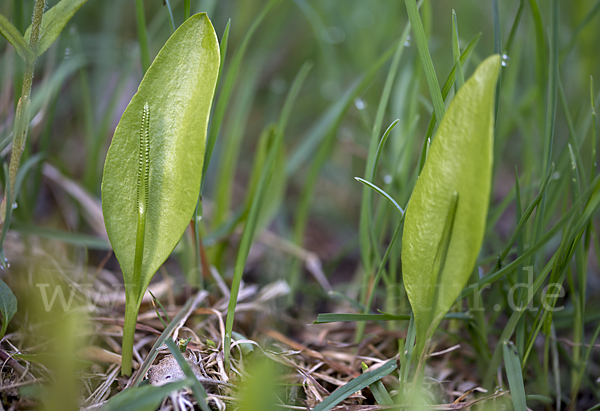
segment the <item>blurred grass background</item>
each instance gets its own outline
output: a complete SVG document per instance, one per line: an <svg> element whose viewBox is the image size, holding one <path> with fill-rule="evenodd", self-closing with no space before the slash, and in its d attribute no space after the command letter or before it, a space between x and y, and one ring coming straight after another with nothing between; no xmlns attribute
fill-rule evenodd
<svg viewBox="0 0 600 411"><path fill-rule="evenodd" d="M324 260L327 274L334 271L342 286L355 287L348 281L358 266L358 224L363 189L352 177L362 176L375 116L390 61L375 71L377 60L397 42L407 21L404 2L347 0L281 1L264 19L250 42L225 115L203 190L208 236L244 203L261 131L276 119L299 67L306 61L314 63L294 107L284 137L289 179L282 205L273 216L272 228L284 238L292 238L298 212L320 141L331 141L315 180L303 245ZM142 77L134 1L91 0L74 16L55 45L38 61L33 94L37 114L32 121L25 156L42 151L48 162L99 199L103 161L115 126ZM514 226L514 187L515 166L524 179L523 198L528 199L541 174L548 75L549 11L547 2L539 2L542 38L537 38L534 1L499 1L499 25L502 46L509 44L502 75L496 138L494 196L483 257L492 256L511 234ZM383 129L396 118L400 120L392 135L374 183L384 187L404 206L410 195L432 106L413 38L408 37L383 122ZM598 78L599 2L591 0L561 2L559 27L560 73L569 109L579 134L590 131L589 75ZM451 9L456 9L461 49L482 34L464 70L466 78L481 60L495 51L493 1L424 2L421 13L440 86L454 65L451 47ZM47 180L43 180L40 166L27 180L15 213L17 221L27 224L28 233L42 234L41 227L92 235L99 234L85 207ZM225 76L249 26L266 4L261 1L192 1L192 12L208 12L220 39L231 18L228 54L223 70ZM0 149L6 158L23 65L7 42L1 42ZM167 7L162 1L144 1L150 55L154 57L173 31ZM28 26L34 2L4 0L0 9L22 32ZM565 152L569 134L567 122L559 103L557 111L554 158ZM265 259L264 281L288 270L289 259ZM183 1L170 1L176 26L183 22ZM355 95L333 117L328 111L353 91ZM234 263L222 262L217 251L212 262L225 271ZM371 74L355 93L353 88L365 73ZM589 137L582 140L582 152L591 150ZM105 256L91 254L91 264ZM223 207L211 212L211 202ZM57 232L45 233L56 239Z"/></svg>
<svg viewBox="0 0 600 411"><path fill-rule="evenodd" d="M338 101L354 79L366 71L398 38L407 19L404 3L385 1L296 1L281 2L267 17L252 39L219 137L204 192L206 198L214 197L216 173L232 134L241 141L233 196L240 202L252 161L252 153L262 129L270 122L275 121L292 80L302 63L309 60L315 65L304 86L287 127L285 139L288 157L303 144L308 130L333 102ZM44 107L28 138L29 153L44 151L49 161L76 181L80 181L92 194L99 196L102 163L115 126L141 78L134 2L108 0L88 2L74 17L53 49L38 63L33 97ZM517 30L503 75L497 140L495 189L497 199L501 199L513 184L515 164L526 174L540 169L544 107L538 84L546 84L547 67L536 67L535 52L548 54L548 50L536 51L533 17L526 0L521 22ZM371 126L385 77L384 67L358 96L336 128L336 145L318 180L311 218L319 238L340 241L355 233L361 188L351 177L361 175ZM589 75L599 76L597 41L600 34L595 14L591 22L578 32L578 25L597 4L592 0L584 0L560 4L561 77L573 117L584 116L589 109ZM479 33L483 34L465 70L467 75L480 60L494 52L492 2L478 1L424 3L422 15L429 38L429 46L440 84L453 66L451 46L451 9L457 10L461 47ZM401 159L410 165L387 165L413 170L431 108L428 93L414 44L408 39L384 122L401 119L390 140L395 150L408 146ZM262 1L192 1L192 12L207 11L220 37L231 17L230 58L263 5ZM50 193L38 190L39 178L29 186L28 201L21 200L15 214L21 220L43 222L73 231L90 231L76 217L65 223ZM2 123L2 149L7 146L14 104L18 96L20 63L5 41L0 45L2 52ZM152 59L172 32L167 7L158 1L144 1ZM279 221L285 226L290 226L308 166L304 163L292 176ZM23 31L30 19L33 2L5 0L0 7L2 14L12 17L14 24ZM499 4L502 37L505 43L519 7L519 1L506 1ZM560 150L567 140L567 125L559 107L555 147ZM183 1L171 1L176 25L183 20ZM541 16L547 21L546 5L540 1ZM420 115L413 135L409 135L416 115ZM411 190L403 188L404 196L399 199L404 204ZM511 229L499 227L501 233Z"/></svg>
<svg viewBox="0 0 600 411"><path fill-rule="evenodd" d="M360 288L359 222L363 188L353 177L363 176L372 130L391 58L378 67L377 60L396 45L407 22L405 2L385 0L283 0L265 18L250 41L222 125L203 190L204 208L203 233L210 259L227 279L231 277L236 247L227 247L228 236L219 236L220 229L245 207L256 155L260 151L262 131L278 120L283 103L301 66L308 61L314 65L299 93L284 134L284 154L274 173L288 176L284 194L273 194L265 224L281 238L292 241L299 231L301 245L323 260L324 271L335 288L358 300ZM114 128L142 78L134 1L89 0L69 23L57 43L38 61L32 98L35 109L24 158L42 151L46 162L60 171L60 178L40 165L27 176L15 213L15 231L90 245L89 255L76 247L66 249L70 257L94 266L104 259L106 245L93 208L80 199L99 200L103 162ZM482 34L463 70L467 79L479 62L497 50L504 54L495 141L495 173L488 229L480 261L482 267L490 268L515 228L515 166L518 170L523 204L533 200L543 176L543 156L549 74L550 13L548 1L516 0L498 2L498 15L494 16L494 1L464 0L460 1L425 1L420 11L440 86L453 68L451 9L456 10L461 51ZM592 0L560 2L558 27L559 73L565 106L559 92L552 159L557 163L545 223L556 221L569 205L569 143L575 139L587 175L595 176L591 158L593 126L590 105L590 75L596 79L596 89L591 92L597 103L600 72L600 1ZM395 119L400 119L390 138L374 180L405 207L415 181L425 135L433 107L413 37L406 41L383 120L382 131ZM246 281L265 283L282 277L291 281L300 293L295 310L313 315L325 307L326 291L283 254L267 248L266 257L254 261ZM193 0L192 13L207 12L220 39L231 18L228 52L223 71L225 77L246 33L267 2L255 0ZM7 160L15 105L20 93L23 65L10 45L0 41L0 151ZM145 0L144 4L151 59L173 32L169 12L161 0ZM586 266L587 286L583 299L588 315L580 324L597 323L600 282L596 258ZM0 9L22 33L29 25L33 1L3 0ZM391 211L383 200L375 198L376 234L383 244L393 230ZM574 310L570 291L565 299L568 309L553 319L559 329L568 329ZM306 198L310 198L307 227L294 228ZM509 281L496 287L485 307L503 299ZM176 26L182 23L184 2L173 0L171 4ZM185 273L193 252L179 249L179 270ZM490 319L489 335L498 336L502 330L495 312ZM558 247L558 236L541 251L547 257ZM65 178L91 195L72 194ZM390 260L390 271L398 274L399 250ZM408 308L401 286L396 287L398 305ZM534 237L532 224L525 229L526 240ZM314 191L305 189L315 175ZM106 267L119 271L114 259ZM493 34L496 20L501 37ZM591 256L597 254L597 245L591 245ZM538 258L538 266L546 262L546 258ZM322 167L312 168L322 158ZM293 275L303 278L294 284Z"/></svg>

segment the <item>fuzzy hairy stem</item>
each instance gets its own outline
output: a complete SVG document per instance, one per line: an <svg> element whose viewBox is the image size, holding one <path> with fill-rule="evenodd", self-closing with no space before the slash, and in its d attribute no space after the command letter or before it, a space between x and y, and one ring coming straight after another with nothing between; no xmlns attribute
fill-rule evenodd
<svg viewBox="0 0 600 411"><path fill-rule="evenodd" d="M14 193L15 183L19 167L22 154L24 150L29 124L29 117L28 113L35 66L36 58L25 60L25 71L23 81L22 94L17 106L14 125L13 140L9 171L9 176L10 190L13 195L13 201L16 200ZM46 4L46 0L36 0L34 8L29 45L31 49L37 56L37 49L39 41L44 11ZM6 195L0 206L0 230L3 225L6 211Z"/></svg>

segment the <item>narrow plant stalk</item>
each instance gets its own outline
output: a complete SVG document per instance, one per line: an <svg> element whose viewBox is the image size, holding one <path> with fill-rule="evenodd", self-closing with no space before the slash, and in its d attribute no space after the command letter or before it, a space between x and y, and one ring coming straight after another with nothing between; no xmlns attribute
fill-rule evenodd
<svg viewBox="0 0 600 411"><path fill-rule="evenodd" d="M191 13L191 0L185 0L184 3L184 21L188 19L190 17Z"/></svg>
<svg viewBox="0 0 600 411"><path fill-rule="evenodd" d="M231 293L226 320L224 352L226 369L229 370L230 362L230 348L236 304L243 272L260 214L262 204L274 170L278 153L282 145L285 129L292 112L293 107L302 86L313 64L308 62L303 64L293 82L282 109L277 127L272 129L268 146L269 146L265 162L249 206L248 216L242 237L236 263L233 281L231 287Z"/></svg>
<svg viewBox="0 0 600 411"><path fill-rule="evenodd" d="M124 322L122 346L122 363L121 374L125 376L130 376L132 373L133 347L135 331L139 307L135 298L128 298L126 305ZM133 287L133 285L126 285L126 287ZM129 288L125 288L128 292Z"/></svg>
<svg viewBox="0 0 600 411"><path fill-rule="evenodd" d="M30 101L36 58L25 60L25 69L21 97L18 102L15 116L12 148L9 172L10 191L14 193L15 183L26 141L29 123L29 119L28 112ZM29 45L36 56L43 16L46 4L46 0L36 0L34 8ZM5 222L4 219L7 205L5 196L0 206L0 232L3 227ZM17 200L13 197L13 201Z"/></svg>
<svg viewBox="0 0 600 411"><path fill-rule="evenodd" d="M139 162L138 167L137 218L136 243L134 262L133 280L132 284L126 285L127 299L122 346L122 375L131 375L133 346L136 322L141 300L143 283L142 274L142 269L144 246L146 218L146 213L148 202L149 168L149 132L150 112L148 103L146 103L143 109L140 133Z"/></svg>
<svg viewBox="0 0 600 411"><path fill-rule="evenodd" d="M361 258L364 270L361 297L362 302L366 303L367 296L365 292L374 278L375 273L373 258L377 261L381 259L375 234L375 228L372 218L372 194L369 188L364 186L359 223L359 234ZM374 181L377 162L379 136L394 81L396 77L401 57L405 48L404 45L409 35L410 25L407 24L398 42L379 102L375 120L372 128L367 161L365 165L365 181ZM364 332L365 322L358 322L355 334L355 342L361 341ZM393 123L385 133L389 133L397 123ZM384 144L386 137L380 142Z"/></svg>
<svg viewBox="0 0 600 411"><path fill-rule="evenodd" d="M173 33L176 29L176 27L172 10L169 0L165 0L165 3L167 7L169 14L171 22L172 27L172 31Z"/></svg>
<svg viewBox="0 0 600 411"><path fill-rule="evenodd" d="M456 70L456 75L455 92L457 92L464 83L464 76L460 59L461 55L460 50L460 46L458 34L458 29L457 18L455 10L452 10L452 24L453 52L454 62Z"/></svg>
<svg viewBox="0 0 600 411"><path fill-rule="evenodd" d="M143 256L145 232L146 212L148 201L149 160L149 117L150 115L148 103L145 103L143 110L142 121L140 133L139 162L138 177L137 210L137 221L136 244L134 264L134 284L141 286L142 279L141 275ZM134 292L139 295L140 291L139 288Z"/></svg>
<svg viewBox="0 0 600 411"><path fill-rule="evenodd" d="M502 40L500 24L500 14L498 0L492 0L493 31L494 35L494 54L502 54ZM497 124L498 113L499 107L500 97L500 93L502 78L502 72L500 72L498 82L496 86L495 101L495 115L494 113L495 124Z"/></svg>
<svg viewBox="0 0 600 411"><path fill-rule="evenodd" d="M272 141L255 193L255 195L250 205L246 225L243 232L236 262L226 320L224 343L224 357L226 370L230 369L230 351L232 331L236 305L243 272L255 231L257 222L264 197L272 174L277 152L281 143L281 139L283 135L273 128L269 137Z"/></svg>
<svg viewBox="0 0 600 411"><path fill-rule="evenodd" d="M520 23L524 7L524 0L520 0L519 8L518 9L506 43L505 50L508 56L510 56L510 52L512 48L513 41Z"/></svg>
<svg viewBox="0 0 600 411"><path fill-rule="evenodd" d="M445 112L445 109L438 82L432 60L428 49L427 40L423 24L417 6L416 0L405 0L407 11L414 35L419 55L424 68L428 85L432 99L434 110L438 123L441 122Z"/></svg>
<svg viewBox="0 0 600 411"><path fill-rule="evenodd" d="M140 47L142 70L144 75L150 65L150 58L149 49L146 30L145 19L145 14L144 9L143 0L136 0L136 16L138 35L138 40Z"/></svg>
<svg viewBox="0 0 600 411"><path fill-rule="evenodd" d="M592 150L591 155L590 176L591 174L590 180L592 180L595 175L597 166L596 152L597 150L597 120L595 103L594 98L594 85L593 78L594 77L590 76L590 96L592 116Z"/></svg>
<svg viewBox="0 0 600 411"><path fill-rule="evenodd" d="M207 138L205 158L203 163L202 180L202 187L204 186L204 182L216 142L230 99L241 65L250 41L253 35L263 20L269 12L279 0L272 0L264 6L261 12L255 19L253 23L246 33L238 49L237 49L230 67L223 81L223 85L214 109ZM226 29L227 36L224 35L221 44L222 49L221 53L223 61L221 62L220 71L222 69L228 43L229 27L229 22ZM221 72L219 72L219 87L221 82Z"/></svg>

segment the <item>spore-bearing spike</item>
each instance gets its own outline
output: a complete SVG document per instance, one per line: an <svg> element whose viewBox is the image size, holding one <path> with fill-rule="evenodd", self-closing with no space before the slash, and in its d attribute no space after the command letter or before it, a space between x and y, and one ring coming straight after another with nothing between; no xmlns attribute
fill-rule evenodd
<svg viewBox="0 0 600 411"><path fill-rule="evenodd" d="M138 192L137 208L139 213L144 213L148 202L149 174L149 131L150 111L148 103L144 104L140 132L139 163L137 184Z"/></svg>

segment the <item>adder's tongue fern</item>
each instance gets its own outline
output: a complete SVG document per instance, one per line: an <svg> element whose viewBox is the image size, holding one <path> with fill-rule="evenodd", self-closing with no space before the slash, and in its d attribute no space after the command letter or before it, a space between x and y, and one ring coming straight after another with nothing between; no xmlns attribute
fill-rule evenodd
<svg viewBox="0 0 600 411"><path fill-rule="evenodd" d="M115 254L121 265L126 286L126 306L123 332L122 375L131 375L133 347L137 317L142 298L153 275L169 256L185 232L198 201L203 160L205 153L205 137L220 64L219 46L215 31L206 14L197 14L186 20L164 45L142 80L135 95L125 110L117 127L106 157L102 186L102 204L107 233ZM150 111L152 111L152 141L150 141ZM164 94L174 97L165 100ZM153 173L150 179L150 164Z"/></svg>
<svg viewBox="0 0 600 411"><path fill-rule="evenodd" d="M149 189L149 134L150 110L147 101L143 108L142 118L140 132L140 138L139 157L137 187L137 219L136 242L134 265L134 273L133 278L136 289L136 293L141 299L142 277L141 273L143 258L145 231L146 213L148 203Z"/></svg>

